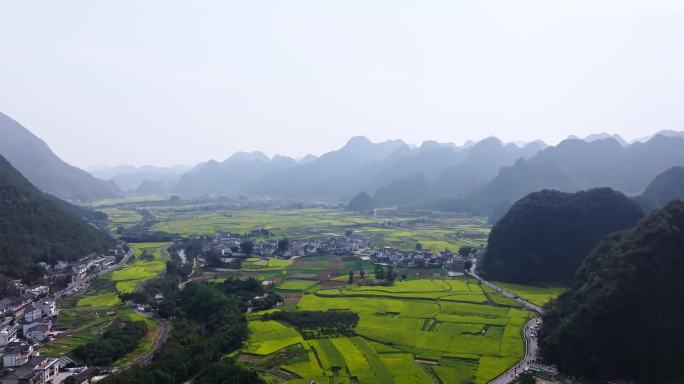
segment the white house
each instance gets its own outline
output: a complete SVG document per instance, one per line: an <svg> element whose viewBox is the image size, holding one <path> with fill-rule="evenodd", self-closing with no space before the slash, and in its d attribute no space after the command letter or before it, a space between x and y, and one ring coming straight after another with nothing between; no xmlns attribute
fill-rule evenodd
<svg viewBox="0 0 684 384"><path fill-rule="evenodd" d="M43 315L43 313L41 309L33 304L28 307L27 308L24 313L24 320L27 322L32 323L40 319L42 319Z"/></svg>
<svg viewBox="0 0 684 384"><path fill-rule="evenodd" d="M41 323L31 328L24 334L26 338L35 342L43 342L47 337L51 327L49 323Z"/></svg>
<svg viewBox="0 0 684 384"><path fill-rule="evenodd" d="M18 331L16 327L14 326L6 326L1 329L0 330L0 346L5 346L10 343L18 341L17 335Z"/></svg>
<svg viewBox="0 0 684 384"><path fill-rule="evenodd" d="M2 377L2 384L49 383L59 374L60 363L58 359L38 356L34 356L24 365L18 368L8 372Z"/></svg>

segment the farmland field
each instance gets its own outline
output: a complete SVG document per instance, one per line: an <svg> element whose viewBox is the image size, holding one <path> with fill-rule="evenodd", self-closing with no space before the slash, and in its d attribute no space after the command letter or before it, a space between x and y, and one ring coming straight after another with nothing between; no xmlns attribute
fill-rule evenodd
<svg viewBox="0 0 684 384"><path fill-rule="evenodd" d="M241 363L252 367L270 381L304 384L313 381L320 383L486 383L520 360L524 354L523 327L531 315L516 303L466 277L447 279L447 270L440 268L415 269L396 267L397 281L388 285L375 281L374 265L353 254L316 254L289 260L263 256L243 259L239 269L206 266L197 270L192 278L215 282L235 277L274 281L273 292L282 295L285 304L278 310L295 311L349 311L358 315L358 323L343 333L311 332L257 313L248 313L250 337L244 347L236 355ZM490 230L484 219L458 215L423 213L404 213L393 210L380 210L372 217L339 210L313 208L257 210L232 209L225 205L198 202L183 204L156 202L129 203L122 207L102 206L101 210L142 211L150 214L156 222L151 230L178 234L183 237L213 234L218 231L247 234L256 242L283 238L317 240L352 233L370 242L368 253L382 247L412 250L420 248L437 252L447 249L457 253L464 246L476 248L485 246ZM154 263L162 263L157 245L137 245L135 263L109 276L117 292L130 292L143 280L154 274ZM78 305L105 303L110 298L105 291L92 298L82 298ZM110 211L119 222L133 219L118 211ZM348 283L349 271L353 271L353 283ZM141 257L144 248L148 250L147 258Z"/></svg>
<svg viewBox="0 0 684 384"><path fill-rule="evenodd" d="M295 309L299 311L351 311L359 315L359 322L355 329L356 336L306 340L291 326L271 320L264 321L253 315L250 322L250 337L244 352L265 357L285 348L302 348L302 352L282 367L307 381L342 383L430 383L429 375L440 378L444 383L487 382L507 369L524 356L524 342L520 331L530 317L529 313L513 305L509 306L490 301L476 281L468 278L451 279L419 279L396 283L392 286L345 286L334 289L310 289L302 296ZM422 366L415 359L433 362Z"/></svg>
<svg viewBox="0 0 684 384"><path fill-rule="evenodd" d="M296 209L250 210L233 210L220 206L189 203L185 205L162 205L141 201L137 204L128 202L121 206L113 205L101 205L99 210L110 215L110 226L130 226L141 219L135 209L143 209L151 214L157 221L152 230L176 233L185 237L192 235L209 235L219 231L244 234L254 229L266 229L275 237L287 236L294 239L309 238L319 238L327 234L353 230L367 237L377 247L391 246L400 249L407 250L414 249L419 242L425 250L440 251L446 249L456 252L462 246L480 247L485 244L490 229L484 226L484 219L461 217L403 216L391 211L383 210L375 218L338 210L312 208Z"/></svg>
<svg viewBox="0 0 684 384"><path fill-rule="evenodd" d="M500 282L495 282L496 285L511 292L520 297L538 306L542 306L559 295L566 290L566 288L560 287L541 287L506 283Z"/></svg>

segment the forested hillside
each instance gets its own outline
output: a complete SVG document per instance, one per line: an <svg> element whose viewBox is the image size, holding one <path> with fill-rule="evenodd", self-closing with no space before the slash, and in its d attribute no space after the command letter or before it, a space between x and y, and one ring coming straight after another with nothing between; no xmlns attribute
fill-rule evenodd
<svg viewBox="0 0 684 384"><path fill-rule="evenodd" d="M593 190L571 193L548 190L532 193L515 203L493 228L490 236L486 254L479 266L490 279L519 283L544 283L570 281L584 258L589 252L605 235L631 227L644 215L636 203L624 195L609 188L598 188Z"/></svg>
<svg viewBox="0 0 684 384"><path fill-rule="evenodd" d="M52 264L59 260L75 260L91 252L104 249L112 244L112 240L108 235L85 222L76 212L82 212L79 208L56 202L54 197L48 196L33 186L4 158L0 155L0 235L0 276L25 278L29 282L42 274L36 263L43 261Z"/></svg>
<svg viewBox="0 0 684 384"><path fill-rule="evenodd" d="M540 339L543 356L566 373L592 379L632 379L642 383L681 382L684 372L684 283L681 276L684 271L684 202L676 201L650 215L631 230L608 237L586 258L578 272L576 285L549 305L545 313Z"/></svg>

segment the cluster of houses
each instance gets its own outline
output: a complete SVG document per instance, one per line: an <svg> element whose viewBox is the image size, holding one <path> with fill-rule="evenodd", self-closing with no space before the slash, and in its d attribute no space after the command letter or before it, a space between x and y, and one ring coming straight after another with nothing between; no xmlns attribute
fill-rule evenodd
<svg viewBox="0 0 684 384"><path fill-rule="evenodd" d="M389 247L386 247L372 253L369 257L369 261L375 264L382 264L410 268L436 268L456 270L462 270L466 268L466 263L469 259L459 254L454 253L447 249L437 253L423 250L407 251L400 250Z"/></svg>
<svg viewBox="0 0 684 384"><path fill-rule="evenodd" d="M366 249L370 245L368 241L356 237L330 233L322 236L322 239L298 240L292 239L288 240L286 249L282 249L278 247L279 240L273 239L262 240L255 243L252 252L252 256L263 257L275 257L287 259L320 253L325 253L342 254L356 252ZM225 232L218 232L205 247L204 252L216 251L221 253L222 257L227 260L246 256L241 253L240 245L245 239L240 236Z"/></svg>
<svg viewBox="0 0 684 384"><path fill-rule="evenodd" d="M359 253L368 250L371 246L369 241L352 234L344 235L329 233L322 235L320 239L289 240L286 251L278 247L278 240L267 239L259 241L254 244L252 255L258 257L274 257L286 259L320 253L339 254ZM385 247L374 251L363 258L375 264L393 265L398 267L415 268L436 268L454 270L463 270L467 265L469 258L446 249L440 252L434 252L423 250L405 251L389 247ZM241 242L246 240L241 236L218 231L205 247L204 252L214 251L221 253L223 262L230 262L237 258L246 257L241 253L240 246Z"/></svg>
<svg viewBox="0 0 684 384"><path fill-rule="evenodd" d="M40 355L37 347L64 333L65 329L59 329L55 325L59 312L56 305L57 298L75 292L75 287L113 266L125 255L124 244L120 243L117 247L108 251L106 255L91 254L73 262L59 262L54 266L40 264L45 270L44 281L53 282L60 278L65 278L68 282L66 288L56 292L51 292L50 288L44 285L28 286L20 280L11 280L9 290L15 295L0 299L0 356L2 360L2 369L0 379L0 384L39 384L50 383L58 374L62 366L69 362L67 358L51 358Z"/></svg>
<svg viewBox="0 0 684 384"><path fill-rule="evenodd" d="M15 297L4 298L0 300L0 316L2 320L0 327L0 356L2 357L3 373L0 379L2 384L36 384L49 383L59 372L61 364L59 359L44 357L37 352L36 346L48 340L62 331L53 330L53 325L59 313L56 307L56 300L48 296L50 289L46 286L39 286L27 287L18 280L11 281L12 287L19 295Z"/></svg>

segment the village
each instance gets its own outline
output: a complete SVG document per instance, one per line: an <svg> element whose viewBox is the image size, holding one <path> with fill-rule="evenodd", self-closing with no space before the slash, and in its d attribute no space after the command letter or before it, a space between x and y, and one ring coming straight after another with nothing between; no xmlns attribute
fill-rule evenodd
<svg viewBox="0 0 684 384"><path fill-rule="evenodd" d="M437 252L428 251L421 248L409 251L397 249L392 247L374 248L370 241L359 236L350 230L344 234L327 233L316 239L296 240L284 238L276 240L268 239L255 242L246 237L225 232L217 232L203 248L202 252L205 256L212 253L220 255L221 262L228 264L246 257L275 258L288 259L317 254L355 254L364 260L376 264L410 268L431 268L464 271L470 267L470 257L476 257L484 250L480 248L463 247L457 254L447 249ZM263 235L262 230L252 230L250 236Z"/></svg>
<svg viewBox="0 0 684 384"><path fill-rule="evenodd" d="M42 356L38 350L41 346L70 331L55 325L59 314L56 303L58 299L86 291L91 281L98 276L124 265L134 252L123 242L119 242L116 246L102 255L94 253L72 262L61 261L53 266L43 263L39 264L44 271L42 278L46 285L27 286L20 280L11 281L9 290L12 294L0 299L0 355L2 359L2 373L0 380L1 384L39 384L55 382L64 367L74 362L66 356L55 358ZM62 375L67 376L73 375L78 383L78 369Z"/></svg>
<svg viewBox="0 0 684 384"><path fill-rule="evenodd" d="M67 356L53 357L42 356L39 351L41 346L66 334L69 330L56 325L59 314L56 302L62 298L86 292L94 278L125 265L134 253L125 242L121 242L104 254L91 254L72 262L61 261L52 266L42 263L44 285L27 286L20 280L13 280L10 285L12 294L0 299L0 353L3 367L0 384L17 384L22 383L37 384L61 382L65 377L71 376L75 382L80 382L79 377L88 367L71 368L75 362ZM464 252L454 253L447 249L437 252L419 249L407 251L390 247L374 248L370 241L349 230L344 233L325 233L310 239L273 238L266 229L254 229L244 235L216 231L214 236L202 237L201 256L197 259L202 264L208 264L209 255L216 255L222 264L229 264L251 257L289 259L322 254L345 255L353 254L364 260L377 265L388 265L407 268L431 268L446 269L451 273L458 274L470 266L470 257L476 256L482 249L466 248Z"/></svg>

